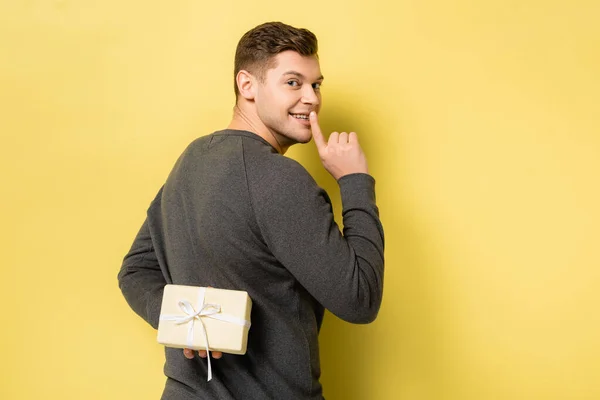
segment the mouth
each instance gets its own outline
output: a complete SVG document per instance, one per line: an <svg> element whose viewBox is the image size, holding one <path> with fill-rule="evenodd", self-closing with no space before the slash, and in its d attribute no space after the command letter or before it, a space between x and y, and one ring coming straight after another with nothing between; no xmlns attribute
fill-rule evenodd
<svg viewBox="0 0 600 400"><path fill-rule="evenodd" d="M290 116L300 123L305 126L310 126L309 115L308 113L304 114L305 113L289 113Z"/></svg>
<svg viewBox="0 0 600 400"><path fill-rule="evenodd" d="M305 120L309 120L309 114L294 114L290 113L291 116L297 119Z"/></svg>

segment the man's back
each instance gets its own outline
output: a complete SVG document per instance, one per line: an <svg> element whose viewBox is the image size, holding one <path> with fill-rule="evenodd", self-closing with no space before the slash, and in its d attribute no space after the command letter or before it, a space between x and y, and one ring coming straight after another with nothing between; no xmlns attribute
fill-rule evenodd
<svg viewBox="0 0 600 400"><path fill-rule="evenodd" d="M369 322L374 319L381 301L383 278L383 234L374 201L373 179L365 174L353 174L340 180L344 210L345 229L351 234L344 239L334 221L329 199L304 169L294 161L282 156L267 142L251 132L226 130L196 140L184 152L148 211L147 220L125 260L119 277L123 292L133 308L153 326L157 325L159 308L155 300L140 300L139 276L153 269L169 283L203 286L247 291L253 302L247 354L242 356L226 354L213 362L213 381L206 382L206 360L185 358L180 349L166 349L165 373L168 378L163 399L207 398L222 399L321 399L318 335L325 306L340 317L353 322ZM157 288L152 297L159 296L159 280L156 276Z"/></svg>

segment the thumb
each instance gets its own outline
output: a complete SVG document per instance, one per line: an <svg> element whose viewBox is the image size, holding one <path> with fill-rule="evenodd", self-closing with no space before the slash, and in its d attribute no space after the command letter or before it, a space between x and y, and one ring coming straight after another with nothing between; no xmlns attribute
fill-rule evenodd
<svg viewBox="0 0 600 400"><path fill-rule="evenodd" d="M319 152L325 148L327 144L324 138L320 127L318 121L317 115L315 111L312 111L309 115L310 124L313 138L315 142L317 149Z"/></svg>

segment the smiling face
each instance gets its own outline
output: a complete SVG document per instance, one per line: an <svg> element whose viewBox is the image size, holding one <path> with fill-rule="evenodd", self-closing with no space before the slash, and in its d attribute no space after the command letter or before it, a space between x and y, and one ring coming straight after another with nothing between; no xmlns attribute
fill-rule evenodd
<svg viewBox="0 0 600 400"><path fill-rule="evenodd" d="M314 56L303 56L293 51L285 51L276 55L273 60L274 67L267 70L264 74L264 79L257 80L254 99L256 114L264 126L276 139L279 145L286 148L296 143L308 143L311 138L311 131L308 116L311 111L319 112L321 105L321 97L320 86L323 80L318 59Z"/></svg>

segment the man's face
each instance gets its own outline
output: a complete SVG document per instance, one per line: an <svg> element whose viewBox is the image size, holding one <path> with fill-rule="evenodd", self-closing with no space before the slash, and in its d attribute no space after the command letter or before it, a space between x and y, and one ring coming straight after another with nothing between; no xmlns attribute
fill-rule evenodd
<svg viewBox="0 0 600 400"><path fill-rule="evenodd" d="M255 103L258 116L267 129L274 135L280 145L288 147L296 143L308 143L311 138L311 131L308 116L311 111L319 112L321 105L321 99L320 86L323 79L321 73L318 59L313 56L303 56L293 51L286 51L275 56L275 67L266 71L264 82L258 84L257 91L255 97Z"/></svg>

